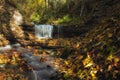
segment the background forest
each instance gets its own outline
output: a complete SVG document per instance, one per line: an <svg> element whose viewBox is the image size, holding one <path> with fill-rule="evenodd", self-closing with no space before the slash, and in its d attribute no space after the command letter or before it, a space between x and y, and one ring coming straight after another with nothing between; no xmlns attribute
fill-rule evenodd
<svg viewBox="0 0 120 80"><path fill-rule="evenodd" d="M86 19L87 18L92 15L97 8L98 7L97 2L98 1L90 0L11 0L11 3L15 4L15 5L21 12L25 18L27 20L31 21L35 21L39 23L46 23L57 24L66 23L77 24L84 20L82 19L85 15ZM81 19L83 20L79 21Z"/></svg>

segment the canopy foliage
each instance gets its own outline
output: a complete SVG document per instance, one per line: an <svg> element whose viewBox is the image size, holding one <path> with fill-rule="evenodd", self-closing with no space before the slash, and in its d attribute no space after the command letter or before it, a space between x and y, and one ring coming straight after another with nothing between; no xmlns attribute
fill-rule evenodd
<svg viewBox="0 0 120 80"><path fill-rule="evenodd" d="M34 21L40 23L50 23L55 24L66 23L74 21L74 24L79 19L81 19L81 16L83 16L86 14L83 15L83 13L87 13L88 7L87 7L88 5L91 13L92 9L92 5L90 10L90 5L88 3L93 1L83 0L9 0L14 3L17 7L24 15L25 19L27 19L29 21ZM66 18L68 19L65 19ZM77 17L77 20L76 19Z"/></svg>

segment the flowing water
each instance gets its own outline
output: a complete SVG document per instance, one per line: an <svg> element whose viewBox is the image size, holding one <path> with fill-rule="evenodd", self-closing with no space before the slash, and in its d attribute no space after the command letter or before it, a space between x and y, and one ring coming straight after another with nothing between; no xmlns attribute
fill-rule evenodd
<svg viewBox="0 0 120 80"><path fill-rule="evenodd" d="M54 61L56 61L56 58L53 57L47 54L41 54L37 56L36 54L36 56L31 53L28 52L27 54L26 52L21 55L24 60L26 61L29 66L30 68L31 66L32 71L31 71L29 75L28 73L28 75L30 79L28 80L57 80L54 78L58 78L55 76L57 76L57 72L55 71L57 71L59 67L56 65L60 65ZM45 59L45 61L41 61L41 59Z"/></svg>
<svg viewBox="0 0 120 80"><path fill-rule="evenodd" d="M58 37L59 39L62 35L62 26L58 26Z"/></svg>
<svg viewBox="0 0 120 80"><path fill-rule="evenodd" d="M38 39L47 38L52 38L53 28L53 26L51 25L35 25L35 35Z"/></svg>
<svg viewBox="0 0 120 80"><path fill-rule="evenodd" d="M40 25L41 24L37 25L35 23L35 34L36 38L40 39L49 38L53 38L53 26L51 25L44 25L46 24ZM57 31L54 31L58 33L54 34L58 36L56 37L59 38L62 36L62 26L57 26L57 29L54 29Z"/></svg>

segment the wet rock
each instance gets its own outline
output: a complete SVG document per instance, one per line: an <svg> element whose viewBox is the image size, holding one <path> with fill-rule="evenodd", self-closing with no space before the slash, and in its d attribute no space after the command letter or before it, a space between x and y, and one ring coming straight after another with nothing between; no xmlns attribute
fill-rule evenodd
<svg viewBox="0 0 120 80"><path fill-rule="evenodd" d="M22 58L30 65L33 66L37 66L40 62L40 57L36 56L38 57L32 55L28 53L29 54L25 53L27 54L22 54Z"/></svg>
<svg viewBox="0 0 120 80"><path fill-rule="evenodd" d="M54 77L58 74L54 72L56 71L54 71L50 69L49 70L47 69L42 69L44 70L36 71L35 72L37 76L38 74L37 79L40 80L50 80L50 78Z"/></svg>
<svg viewBox="0 0 120 80"><path fill-rule="evenodd" d="M57 73L55 67L53 65L55 64L52 64L56 62L55 61L54 59L56 59L51 56L46 54L34 55L33 52L31 52L28 50L24 48L20 47L18 47L20 48L16 50L19 51L20 51L21 54L19 55L21 55L23 60L25 60L26 64L29 65L32 70L31 69L31 74L33 74L31 77L33 78L30 80L53 80L51 78L58 76L57 75Z"/></svg>
<svg viewBox="0 0 120 80"><path fill-rule="evenodd" d="M0 48L0 52L10 50L14 48L20 47L20 44L14 44L12 45L8 45L1 47Z"/></svg>
<svg viewBox="0 0 120 80"><path fill-rule="evenodd" d="M0 52L12 49L13 48L9 45L8 45L4 47L0 47Z"/></svg>
<svg viewBox="0 0 120 80"><path fill-rule="evenodd" d="M40 70L41 71L43 69L47 69L47 64L46 64L42 62L41 63L37 62L29 62L31 63L27 63L35 70Z"/></svg>

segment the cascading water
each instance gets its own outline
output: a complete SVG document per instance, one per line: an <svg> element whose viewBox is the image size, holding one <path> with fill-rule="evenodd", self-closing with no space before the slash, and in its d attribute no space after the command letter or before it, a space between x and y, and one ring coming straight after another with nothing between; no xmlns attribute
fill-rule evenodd
<svg viewBox="0 0 120 80"><path fill-rule="evenodd" d="M61 35L62 37L62 26L58 26L58 39Z"/></svg>
<svg viewBox="0 0 120 80"><path fill-rule="evenodd" d="M31 71L27 73L27 75L29 78L29 80L56 80L57 76L57 72L55 71L60 67L55 66L58 65L55 61L56 59L51 56L50 56L46 54L47 55L43 54L42 54L38 56L33 55L33 53L29 53L29 51L26 55L26 52L21 55L23 59L24 59L31 69ZM45 57L46 61L41 61L42 57L44 59ZM20 50L19 48L18 50Z"/></svg>
<svg viewBox="0 0 120 80"><path fill-rule="evenodd" d="M35 35L38 39L47 38L52 38L53 28L53 26L51 25L35 25Z"/></svg>

